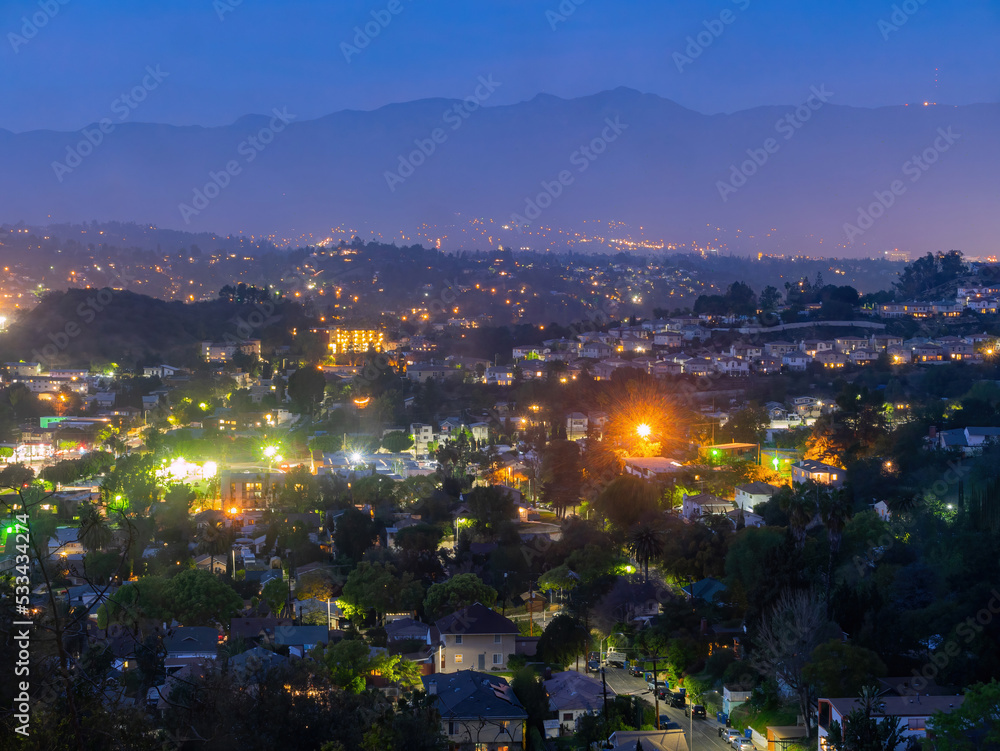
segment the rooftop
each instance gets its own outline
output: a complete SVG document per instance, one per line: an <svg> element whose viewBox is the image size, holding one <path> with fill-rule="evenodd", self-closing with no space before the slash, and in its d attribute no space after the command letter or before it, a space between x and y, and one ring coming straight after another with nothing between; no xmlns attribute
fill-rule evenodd
<svg viewBox="0 0 1000 751"><path fill-rule="evenodd" d="M479 603L475 604L440 619L435 624L441 634L519 634L520 630L511 620Z"/></svg>
<svg viewBox="0 0 1000 751"><path fill-rule="evenodd" d="M495 676L471 670L465 670L450 674L435 674L421 678L429 694L436 696L441 716L447 719L477 718L527 719L527 714L522 705L505 679Z"/></svg>

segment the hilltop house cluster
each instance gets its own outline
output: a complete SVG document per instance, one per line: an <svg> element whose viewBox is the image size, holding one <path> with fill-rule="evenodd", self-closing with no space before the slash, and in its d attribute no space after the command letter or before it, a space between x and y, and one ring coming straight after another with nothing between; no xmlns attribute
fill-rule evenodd
<svg viewBox="0 0 1000 751"><path fill-rule="evenodd" d="M914 301L881 304L877 307L880 318L926 318L934 316L957 317L966 312L988 315L996 315L1000 309L1000 285L960 284L957 289L955 299L928 302Z"/></svg>

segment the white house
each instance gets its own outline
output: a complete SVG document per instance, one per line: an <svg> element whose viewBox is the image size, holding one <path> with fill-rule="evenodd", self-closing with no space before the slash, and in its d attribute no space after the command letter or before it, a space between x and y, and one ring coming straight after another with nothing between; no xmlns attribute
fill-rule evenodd
<svg viewBox="0 0 1000 751"><path fill-rule="evenodd" d="M487 385L493 385L508 386L512 384L514 379L514 369L510 366L491 366L486 369L485 376L485 381Z"/></svg>
<svg viewBox="0 0 1000 751"><path fill-rule="evenodd" d="M55 530L54 536L50 538L48 545L48 551L50 555L68 556L73 555L82 555L85 551L82 542L79 541L78 536L80 530L76 527L60 527Z"/></svg>
<svg viewBox="0 0 1000 751"><path fill-rule="evenodd" d="M154 366L148 366L144 367L143 372L145 377L152 377L167 378L176 376L178 373L183 372L181 368L176 367L165 364Z"/></svg>
<svg viewBox="0 0 1000 751"><path fill-rule="evenodd" d="M745 510L752 510L757 504L764 503L781 489L776 486L762 482L753 482L736 486L735 491L735 502L738 507Z"/></svg>
<svg viewBox="0 0 1000 751"><path fill-rule="evenodd" d="M418 456L426 455L429 450L429 444L436 440L434 432L433 426L427 424L417 423L410 424L410 432L414 441L413 452Z"/></svg>
<svg viewBox="0 0 1000 751"><path fill-rule="evenodd" d="M586 436L589 422L587 415L579 412L572 412L566 418L566 429L567 439L572 441L577 440Z"/></svg>
<svg viewBox="0 0 1000 751"><path fill-rule="evenodd" d="M543 683L548 695L550 710L555 712L563 731L570 733L575 732L578 719L583 716L600 712L603 706L603 696L602 685L599 680L573 670L556 673Z"/></svg>
<svg viewBox="0 0 1000 751"><path fill-rule="evenodd" d="M690 496L684 493L682 504L681 515L685 520L696 521L706 516L713 515L723 515L732 509L732 504L716 496L706 493Z"/></svg>
<svg viewBox="0 0 1000 751"><path fill-rule="evenodd" d="M592 341L584 344L582 348L581 355L585 358L598 359L602 359L610 357L615 353L615 349L609 344L599 341Z"/></svg>
<svg viewBox="0 0 1000 751"><path fill-rule="evenodd" d="M802 459L791 466L793 483L804 483L811 480L820 484L830 485L834 487L841 487L845 480L846 470L841 468L815 461Z"/></svg>
<svg viewBox="0 0 1000 751"><path fill-rule="evenodd" d="M790 352L782 356L782 364L790 370L795 371L805 371L809 363L814 359L804 352Z"/></svg>
<svg viewBox="0 0 1000 751"><path fill-rule="evenodd" d="M964 696L922 696L918 694L912 695L896 696L884 695L880 697L880 712L875 717L893 716L899 718L899 726L902 731L902 741L897 747L898 751L907 748L911 738L918 739L926 738L932 715L937 711L948 713L963 704ZM818 700L819 720L819 751L824 751L828 748L827 740L832 722L836 721L842 726L853 709L860 708L858 700L850 698L822 698Z"/></svg>

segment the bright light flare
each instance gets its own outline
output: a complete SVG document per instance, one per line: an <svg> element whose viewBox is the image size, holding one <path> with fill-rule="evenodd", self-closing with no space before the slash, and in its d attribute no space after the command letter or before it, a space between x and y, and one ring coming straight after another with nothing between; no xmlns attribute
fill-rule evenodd
<svg viewBox="0 0 1000 751"><path fill-rule="evenodd" d="M644 439L648 439L652 433L652 429L648 424L644 423L640 423L636 428L636 432L638 436Z"/></svg>

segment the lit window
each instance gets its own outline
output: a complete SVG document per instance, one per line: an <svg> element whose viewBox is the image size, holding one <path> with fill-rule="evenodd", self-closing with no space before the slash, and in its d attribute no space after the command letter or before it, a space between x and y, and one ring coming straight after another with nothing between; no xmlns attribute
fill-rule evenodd
<svg viewBox="0 0 1000 751"><path fill-rule="evenodd" d="M454 662L457 664L462 664L463 662L463 655L461 654L456 654L454 657Z"/></svg>

